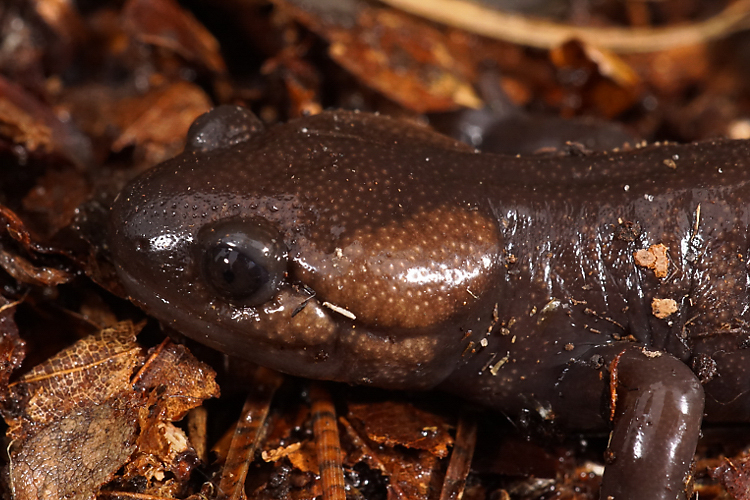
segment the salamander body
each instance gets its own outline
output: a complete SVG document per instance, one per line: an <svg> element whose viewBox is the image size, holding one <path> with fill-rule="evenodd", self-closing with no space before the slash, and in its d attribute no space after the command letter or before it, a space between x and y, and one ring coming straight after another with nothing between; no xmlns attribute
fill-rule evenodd
<svg viewBox="0 0 750 500"><path fill-rule="evenodd" d="M129 295L150 313L185 334L218 349L294 375L398 389L444 389L501 411L526 424L543 423L581 431L614 428L601 498L683 498L704 411L708 420L750 420L749 307L750 142L738 141L651 146L631 151L548 157L517 157L483 154L416 125L368 113L328 112L267 129L243 108L222 106L199 118L191 128L184 153L134 179L113 204L109 243L122 282Z"/></svg>

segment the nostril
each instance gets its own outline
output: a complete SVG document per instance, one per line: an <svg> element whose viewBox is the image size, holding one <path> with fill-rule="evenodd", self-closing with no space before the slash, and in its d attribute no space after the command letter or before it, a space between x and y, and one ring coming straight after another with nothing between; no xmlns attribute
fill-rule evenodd
<svg viewBox="0 0 750 500"><path fill-rule="evenodd" d="M135 242L135 247L136 251L141 252L148 251L150 247L150 243L148 239L146 238L140 237L142 238L138 238Z"/></svg>

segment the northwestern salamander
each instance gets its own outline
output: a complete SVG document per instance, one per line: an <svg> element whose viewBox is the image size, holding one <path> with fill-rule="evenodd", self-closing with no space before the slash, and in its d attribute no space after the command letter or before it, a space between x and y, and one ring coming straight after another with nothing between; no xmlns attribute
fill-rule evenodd
<svg viewBox="0 0 750 500"><path fill-rule="evenodd" d="M538 422L581 431L613 429L601 494L604 499L684 499L703 414L710 421L750 421L749 305L750 141L721 141L684 145L654 145L631 151L555 157L518 157L484 154L424 128L380 115L344 111L326 112L266 129L253 114L239 107L221 106L195 120L184 153L138 176L119 196L112 207L109 243L121 279L130 297L159 319L213 348L298 376L399 389L443 389L497 409L523 423Z"/></svg>

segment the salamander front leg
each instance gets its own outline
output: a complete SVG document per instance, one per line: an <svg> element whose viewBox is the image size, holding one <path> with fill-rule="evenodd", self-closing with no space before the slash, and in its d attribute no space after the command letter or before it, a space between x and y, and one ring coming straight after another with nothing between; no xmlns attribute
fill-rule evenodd
<svg viewBox="0 0 750 500"><path fill-rule="evenodd" d="M700 432L704 403L704 392L696 375L681 361L668 354L629 346L617 356L611 366L612 388L617 400L613 402L614 427L610 440L608 458L601 489L601 500L684 500L689 497L686 485Z"/></svg>

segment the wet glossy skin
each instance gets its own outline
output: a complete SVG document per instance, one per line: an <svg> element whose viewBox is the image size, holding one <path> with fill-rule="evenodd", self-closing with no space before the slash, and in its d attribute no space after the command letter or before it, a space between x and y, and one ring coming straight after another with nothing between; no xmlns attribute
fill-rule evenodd
<svg viewBox="0 0 750 500"><path fill-rule="evenodd" d="M110 245L123 283L131 297L155 316L207 345L295 375L400 389L442 388L503 411L523 425L550 425L581 430L615 427L602 498L685 498L684 484L699 432L704 398L708 420L748 420L750 414L748 363L748 234L750 187L750 145L741 141L679 146L654 146L631 152L548 158L520 158L481 154L415 125L369 114L333 112L299 120L264 131L258 120L239 108L222 107L200 118L191 129L185 153L145 173L125 189L113 206ZM206 277L206 243L228 225L270 239L284 269L270 288L250 300L222 294ZM665 244L670 260L666 278L634 262L634 251ZM673 299L678 310L662 320L652 314L652 299ZM611 413L612 393L620 395Z"/></svg>
<svg viewBox="0 0 750 500"><path fill-rule="evenodd" d="M536 115L528 114L512 106L506 98L499 103L499 110L489 107L477 110L465 110L430 116L430 125L440 132L475 146L485 153L518 154L534 154L540 152L550 152L563 151L573 143L580 145L587 150L598 151L606 151L621 147L626 143L635 144L641 141L616 123L603 120L587 118L563 118L553 115Z"/></svg>

